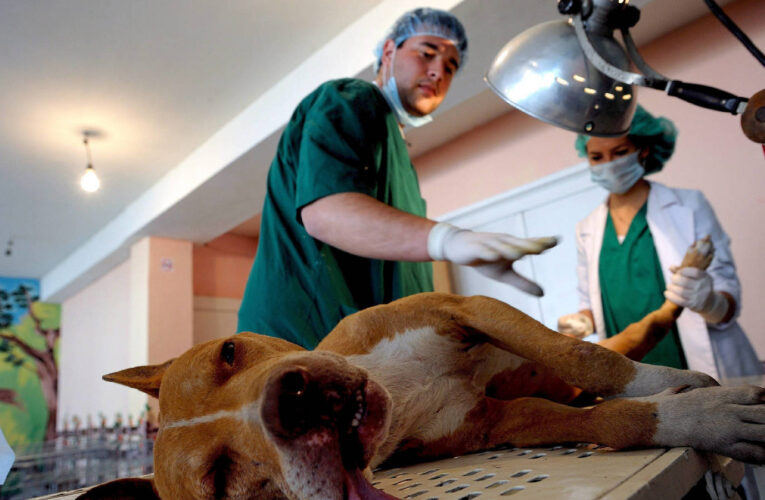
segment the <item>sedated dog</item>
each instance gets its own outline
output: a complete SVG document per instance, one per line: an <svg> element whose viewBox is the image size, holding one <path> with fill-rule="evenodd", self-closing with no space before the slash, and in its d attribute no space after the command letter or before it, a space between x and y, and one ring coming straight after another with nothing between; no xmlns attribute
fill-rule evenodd
<svg viewBox="0 0 765 500"><path fill-rule="evenodd" d="M426 293L365 310L344 319L312 352L282 340L250 333L207 342L162 365L131 368L103 377L160 398L160 426L155 446L154 479L122 479L92 489L79 498L370 500L395 498L371 487L369 469L389 459L406 461L458 455L503 444L527 446L569 442L594 442L615 448L690 446L754 463L765 463L765 389L751 386L721 387L710 377L702 373L643 364L614 351L556 333L507 304L489 298ZM624 332L609 346L639 359L679 314L678 307L667 304ZM690 250L683 265L707 266L711 258L708 242ZM567 406L582 391L602 397L605 401L588 407Z"/></svg>

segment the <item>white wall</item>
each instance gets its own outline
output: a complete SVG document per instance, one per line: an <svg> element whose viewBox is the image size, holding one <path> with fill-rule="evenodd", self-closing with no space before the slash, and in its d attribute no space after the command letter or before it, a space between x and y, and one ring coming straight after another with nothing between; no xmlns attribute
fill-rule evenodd
<svg viewBox="0 0 765 500"><path fill-rule="evenodd" d="M141 399L127 399L123 387L101 380L102 375L132 366L133 360L128 348L130 329L131 261L126 261L102 277L87 288L62 303L62 312L59 369L59 407L57 427L62 429L64 416L78 415L84 424L89 413L96 424L99 412L104 412L110 424L114 421L115 413L121 412L126 422L128 413L136 418L142 409Z"/></svg>

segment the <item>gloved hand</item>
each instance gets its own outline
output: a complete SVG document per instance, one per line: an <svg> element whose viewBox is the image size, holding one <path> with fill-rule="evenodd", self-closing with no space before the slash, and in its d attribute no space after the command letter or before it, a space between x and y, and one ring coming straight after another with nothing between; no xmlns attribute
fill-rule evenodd
<svg viewBox="0 0 765 500"><path fill-rule="evenodd" d="M587 315L580 313L574 313L561 316L558 320L558 331L562 334L581 339L593 333L594 331L593 323Z"/></svg>
<svg viewBox="0 0 765 500"><path fill-rule="evenodd" d="M511 266L515 261L528 254L537 254L556 245L558 239L553 237L523 239L500 233L476 232L460 228L444 223L438 223L431 229L428 239L428 253L433 260L444 260L473 267L487 277L512 285L527 293L537 296L542 296L543 292L540 286L516 273Z"/></svg>
<svg viewBox="0 0 765 500"><path fill-rule="evenodd" d="M701 314L708 323L714 324L718 323L726 316L729 306L728 300L719 292L714 291L712 278L706 271L693 267L685 267L678 269L674 267L670 268L673 273L671 281L664 293L665 297L672 302L680 306L685 307Z"/></svg>

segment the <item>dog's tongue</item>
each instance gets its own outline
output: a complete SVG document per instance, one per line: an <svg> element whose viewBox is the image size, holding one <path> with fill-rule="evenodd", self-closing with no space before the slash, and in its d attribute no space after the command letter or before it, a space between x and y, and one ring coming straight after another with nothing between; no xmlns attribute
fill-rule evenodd
<svg viewBox="0 0 765 500"><path fill-rule="evenodd" d="M347 500L399 500L392 496L373 487L364 476L362 471L358 469L349 471L345 471L345 481L348 494Z"/></svg>

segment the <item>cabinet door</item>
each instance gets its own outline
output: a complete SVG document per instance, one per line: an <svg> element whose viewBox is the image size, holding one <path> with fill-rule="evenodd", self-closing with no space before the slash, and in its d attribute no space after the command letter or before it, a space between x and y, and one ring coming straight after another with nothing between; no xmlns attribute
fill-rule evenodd
<svg viewBox="0 0 765 500"><path fill-rule="evenodd" d="M529 237L554 235L559 237L558 245L541 255L525 257L515 264L515 270L540 284L546 294L541 298L532 297L511 286L487 278L473 269L463 266L450 265L454 292L463 295L486 295L503 301L521 310L553 329L557 329L557 318L564 314L575 312L578 308L576 265L575 225L605 199L606 192L590 182L588 169L583 165L579 165L535 182L531 185L517 189L446 216L442 220L475 230L503 232L518 236Z"/></svg>
<svg viewBox="0 0 765 500"><path fill-rule="evenodd" d="M528 236L558 235L559 239L558 245L542 254L531 258L535 278L546 294L539 299L540 316L536 318L550 328L557 330L557 317L578 311L577 280L576 268L577 260L575 233L575 225L603 201L605 194L600 187L589 187L581 191L568 195L524 212Z"/></svg>

